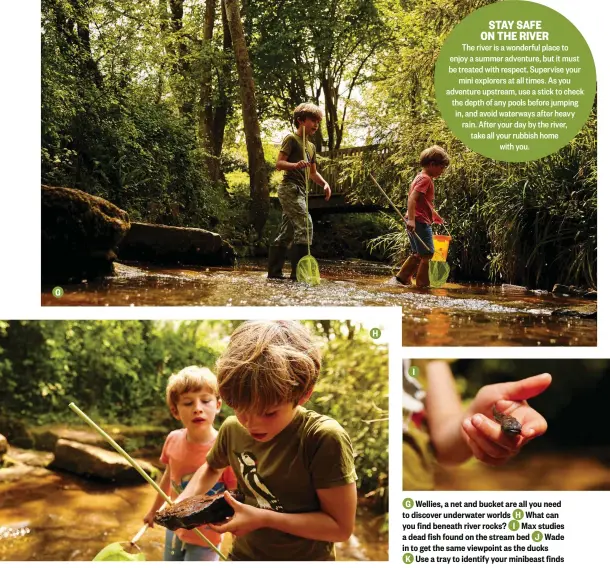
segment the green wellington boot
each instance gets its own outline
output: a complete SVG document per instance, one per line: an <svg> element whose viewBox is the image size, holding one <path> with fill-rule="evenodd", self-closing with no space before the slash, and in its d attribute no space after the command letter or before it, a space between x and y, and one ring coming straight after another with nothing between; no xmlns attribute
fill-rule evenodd
<svg viewBox="0 0 610 568"><path fill-rule="evenodd" d="M293 244L290 250L291 270L290 280L297 280L297 265L301 258L308 255L308 244Z"/></svg>
<svg viewBox="0 0 610 568"><path fill-rule="evenodd" d="M287 247L282 245L272 245L269 247L268 268L268 273L267 278L279 279L283 279L282 270L287 252Z"/></svg>

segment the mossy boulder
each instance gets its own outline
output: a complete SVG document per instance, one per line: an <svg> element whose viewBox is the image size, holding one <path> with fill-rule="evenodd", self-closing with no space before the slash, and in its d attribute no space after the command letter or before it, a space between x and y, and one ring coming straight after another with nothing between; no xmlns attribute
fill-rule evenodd
<svg viewBox="0 0 610 568"><path fill-rule="evenodd" d="M108 201L76 189L42 185L41 219L41 241L42 279L45 284L58 284L111 275L113 274L113 262L116 258L115 248L129 230L130 223L128 214Z"/></svg>

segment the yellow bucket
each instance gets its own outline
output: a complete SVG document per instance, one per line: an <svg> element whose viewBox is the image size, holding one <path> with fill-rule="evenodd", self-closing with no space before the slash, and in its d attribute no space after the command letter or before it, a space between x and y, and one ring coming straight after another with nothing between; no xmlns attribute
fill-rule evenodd
<svg viewBox="0 0 610 568"><path fill-rule="evenodd" d="M435 252L431 260L436 261L446 262L448 253L449 245L451 241L451 237L446 235L434 235L433 238Z"/></svg>

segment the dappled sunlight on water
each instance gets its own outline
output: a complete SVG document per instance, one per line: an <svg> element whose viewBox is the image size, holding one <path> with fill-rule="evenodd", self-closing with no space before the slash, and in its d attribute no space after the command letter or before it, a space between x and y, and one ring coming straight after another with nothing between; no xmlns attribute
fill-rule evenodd
<svg viewBox="0 0 610 568"><path fill-rule="evenodd" d="M107 545L116 542L124 542L128 553L138 552L127 544L143 525L143 519L153 501L154 491L147 485L120 487L90 482L67 474L53 473L46 476L27 479L17 482L0 484L0 560L90 560ZM349 542L337 547L337 559L342 560L387 560L387 538L378 538L381 519L365 509L359 509L355 535ZM147 560L162 560L165 529L156 526L147 530L137 543Z"/></svg>
<svg viewBox="0 0 610 568"><path fill-rule="evenodd" d="M53 297L50 288L43 290L42 305L97 306L293 306L401 306L403 310L403 345L596 345L596 320L550 315L554 309L573 309L581 305L594 306L595 302L512 289L508 292L499 286L449 284L442 289L424 290L397 285L391 277L391 268L384 264L359 261L319 261L322 283L317 288L290 281L267 280L263 261L242 264L236 268L167 268L117 265L118 275L100 282L64 286L65 294L60 300Z"/></svg>
<svg viewBox="0 0 610 568"><path fill-rule="evenodd" d="M90 560L104 547L112 542L129 541L138 531L152 499L151 489L147 486L113 488L107 485L90 483L71 476L54 473L48 476L0 485L0 527L13 533L13 537L0 539L0 560ZM139 543L148 560L162 559L163 530L156 527L148 530ZM21 533L15 533L15 529L21 529Z"/></svg>

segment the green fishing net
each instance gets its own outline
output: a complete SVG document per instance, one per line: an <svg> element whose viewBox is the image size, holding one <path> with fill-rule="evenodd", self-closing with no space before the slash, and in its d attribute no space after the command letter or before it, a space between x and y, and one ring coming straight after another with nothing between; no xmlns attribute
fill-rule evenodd
<svg viewBox="0 0 610 568"><path fill-rule="evenodd" d="M109 545L102 549L93 559L93 561L146 561L145 555L141 552L135 553L128 553L123 547L123 543L135 550L138 550L136 546L125 543L117 542Z"/></svg>
<svg viewBox="0 0 610 568"><path fill-rule="evenodd" d="M300 259L297 265L297 281L306 283L309 285L319 285L321 281L318 264L315 258L309 254Z"/></svg>
<svg viewBox="0 0 610 568"><path fill-rule="evenodd" d="M449 264L447 262L439 261L429 261L429 274L430 286L434 288L438 288L444 286L449 276L450 270Z"/></svg>

